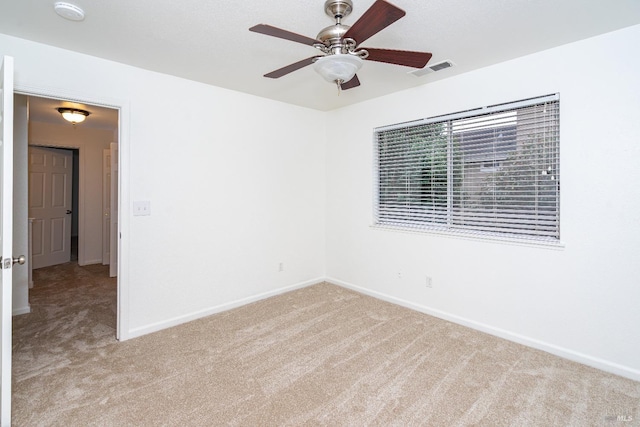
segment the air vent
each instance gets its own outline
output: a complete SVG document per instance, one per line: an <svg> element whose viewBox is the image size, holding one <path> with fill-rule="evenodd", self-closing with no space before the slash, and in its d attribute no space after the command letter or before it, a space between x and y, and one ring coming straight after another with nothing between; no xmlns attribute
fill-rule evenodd
<svg viewBox="0 0 640 427"><path fill-rule="evenodd" d="M454 64L451 60L446 60L435 64L427 66L428 67L409 72L418 77L435 72L452 67Z"/></svg>

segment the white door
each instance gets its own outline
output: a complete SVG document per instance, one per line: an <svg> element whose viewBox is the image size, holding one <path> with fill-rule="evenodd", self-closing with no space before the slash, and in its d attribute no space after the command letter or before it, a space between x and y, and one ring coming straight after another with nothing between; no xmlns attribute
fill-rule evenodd
<svg viewBox="0 0 640 427"><path fill-rule="evenodd" d="M118 143L110 143L110 158L111 162L110 175L110 277L117 277L117 263L118 259L117 255L118 251Z"/></svg>
<svg viewBox="0 0 640 427"><path fill-rule="evenodd" d="M106 265L110 264L110 249L111 239L110 234L111 189L111 150L106 148L103 152L103 205L102 203L103 211L103 225L102 229L103 239L102 264Z"/></svg>
<svg viewBox="0 0 640 427"><path fill-rule="evenodd" d="M11 426L11 390L12 310L12 236L13 220L12 216L13 206L13 76L13 58L5 56L2 61L0 81L1 104L0 109L0 164L2 168L0 175L0 241L2 253L2 261L0 265L0 317L1 321L0 354L0 422L2 426Z"/></svg>
<svg viewBox="0 0 640 427"><path fill-rule="evenodd" d="M73 157L71 150L37 147L29 147L29 216L34 219L33 224L32 245L33 255L33 269L70 262L71 230L72 183Z"/></svg>

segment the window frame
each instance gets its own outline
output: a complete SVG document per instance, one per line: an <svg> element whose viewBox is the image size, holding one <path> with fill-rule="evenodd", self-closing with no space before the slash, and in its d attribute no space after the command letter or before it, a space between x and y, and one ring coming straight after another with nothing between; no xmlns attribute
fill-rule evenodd
<svg viewBox="0 0 640 427"><path fill-rule="evenodd" d="M373 191L373 220L371 226L375 228L408 232L433 233L456 237L461 237L512 242L538 245L563 246L560 233L560 182L559 178L560 160L560 109L559 102L561 96L557 93L512 102L488 106L437 116L375 128L373 132ZM426 221L415 223L406 219L405 222L381 219L380 210L381 185L380 133L401 129L410 129L415 127L437 123L450 123L457 120L480 118L489 114L514 112L519 109L553 102L556 123L555 128L556 132L553 144L557 185L554 195L556 206L554 213L557 234L553 236L541 236L495 231L491 232L466 229L457 225L452 228L450 219L444 224ZM447 129L447 199L446 214L449 218L455 210L452 200L453 186L452 187L453 176L451 171L454 166L452 155L453 133L452 129ZM536 195L536 201L541 196Z"/></svg>

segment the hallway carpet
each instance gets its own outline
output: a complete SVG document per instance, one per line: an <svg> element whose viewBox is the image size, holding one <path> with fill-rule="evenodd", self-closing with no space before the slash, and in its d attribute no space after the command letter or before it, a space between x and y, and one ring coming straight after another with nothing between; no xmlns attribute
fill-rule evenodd
<svg viewBox="0 0 640 427"><path fill-rule="evenodd" d="M32 313L14 318L13 426L213 426L217 425L272 426L287 425L366 426L621 426L640 425L640 383L613 375L325 283L308 287L122 343L115 342L115 310L116 284L103 266L80 267L73 263L34 271L35 285L31 293Z"/></svg>

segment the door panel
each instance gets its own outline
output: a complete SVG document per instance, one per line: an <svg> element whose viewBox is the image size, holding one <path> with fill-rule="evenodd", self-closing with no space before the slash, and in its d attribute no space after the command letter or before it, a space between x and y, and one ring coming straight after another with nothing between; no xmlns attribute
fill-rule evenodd
<svg viewBox="0 0 640 427"><path fill-rule="evenodd" d="M29 147L29 216L34 218L33 249L33 256L32 260L34 269L69 262L71 253L71 218L73 162L72 152L68 150L42 147Z"/></svg>
<svg viewBox="0 0 640 427"><path fill-rule="evenodd" d="M44 226L44 221L40 219L34 219L32 223L33 224L32 245L32 256L39 256L44 254Z"/></svg>
<svg viewBox="0 0 640 427"><path fill-rule="evenodd" d="M35 172L30 174L29 181L29 206L35 208L44 208L45 206L44 190L45 184L45 173L37 173Z"/></svg>
<svg viewBox="0 0 640 427"><path fill-rule="evenodd" d="M65 250L64 238L65 230L66 230L65 223L66 222L65 218L53 218L51 221L51 236L50 243L51 241L50 253L54 254L58 253Z"/></svg>
<svg viewBox="0 0 640 427"><path fill-rule="evenodd" d="M70 177L67 176L67 174L54 173L52 176L52 201L51 206L55 208L64 208L66 205L66 201L71 198L67 191L67 182Z"/></svg>

